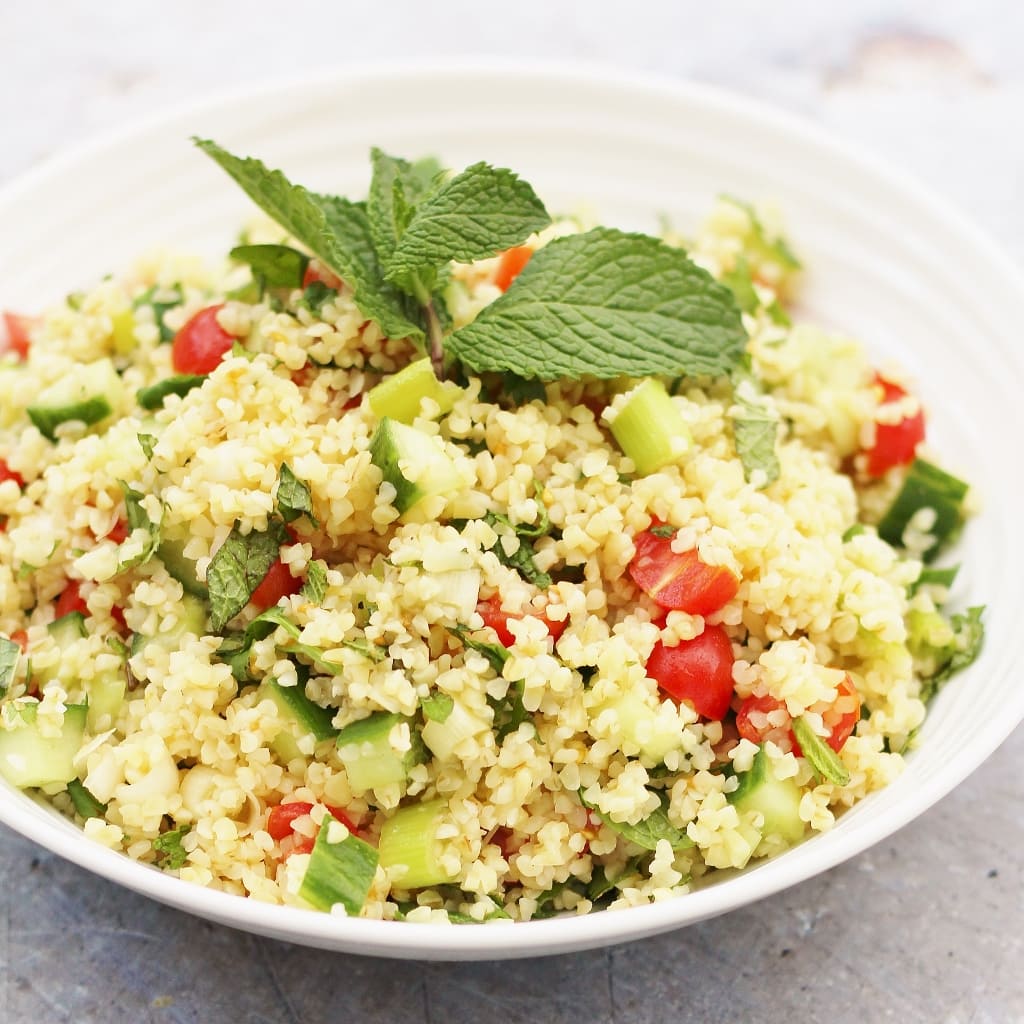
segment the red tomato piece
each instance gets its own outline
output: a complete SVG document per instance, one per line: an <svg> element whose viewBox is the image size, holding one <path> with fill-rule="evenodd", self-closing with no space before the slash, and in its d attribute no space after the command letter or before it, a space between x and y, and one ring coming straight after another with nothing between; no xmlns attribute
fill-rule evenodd
<svg viewBox="0 0 1024 1024"><path fill-rule="evenodd" d="M200 310L190 318L176 334L172 344L172 365L178 374L206 375L217 368L225 354L231 350L235 338L222 328L217 319L218 312L225 307L221 303Z"/></svg>
<svg viewBox="0 0 1024 1024"><path fill-rule="evenodd" d="M647 675L655 680L662 690L678 702L689 701L700 716L713 720L721 720L729 709L733 691L732 669L734 660L730 639L721 626L708 625L698 637L670 648L659 641L646 664Z"/></svg>
<svg viewBox="0 0 1024 1024"><path fill-rule="evenodd" d="M302 585L302 580L292 576L288 567L279 558L271 566L264 578L252 594L250 598L251 603L261 611L265 610L277 604L281 598L298 592Z"/></svg>
<svg viewBox="0 0 1024 1024"><path fill-rule="evenodd" d="M533 254L533 250L527 246L514 246L504 251L501 255L492 279L494 284L503 292L509 288L513 281L528 263Z"/></svg>
<svg viewBox="0 0 1024 1024"><path fill-rule="evenodd" d="M860 697L848 673L837 688L838 692L836 700L822 716L824 724L829 728L830 734L827 740L828 745L836 752L840 751L851 734L860 718L861 702Z"/></svg>
<svg viewBox="0 0 1024 1024"><path fill-rule="evenodd" d="M914 415L904 417L895 423L876 423L874 445L866 450L868 475L879 478L895 466L906 465L913 461L918 445L925 439L925 422L923 410L919 409ZM882 406L900 401L909 394L902 387L876 374L876 385L882 389Z"/></svg>
<svg viewBox="0 0 1024 1024"><path fill-rule="evenodd" d="M25 486L25 482L23 478L18 472L11 469L4 459L0 459L0 483L10 480L14 480L22 490Z"/></svg>
<svg viewBox="0 0 1024 1024"><path fill-rule="evenodd" d="M9 639L14 643L18 645L23 653L28 649L28 636L26 630L17 630L12 632Z"/></svg>
<svg viewBox="0 0 1024 1024"><path fill-rule="evenodd" d="M117 544L122 544L129 537L129 532L127 524L123 519L118 519L104 537Z"/></svg>
<svg viewBox="0 0 1024 1024"><path fill-rule="evenodd" d="M628 568L629 573L634 582L664 609L684 611L689 614L707 616L719 610L735 596L739 587L739 579L725 567L710 566L700 560L696 548L680 553L672 550L672 539L646 530L633 537L636 552Z"/></svg>
<svg viewBox="0 0 1024 1024"><path fill-rule="evenodd" d="M349 832L354 834L358 833L358 829L347 814L344 809L333 805L325 805L328 811L336 820L345 825Z"/></svg>
<svg viewBox="0 0 1024 1024"><path fill-rule="evenodd" d="M340 278L331 270L317 261L310 261L305 270L302 285L304 289L314 282L319 282L336 291L340 290L343 284Z"/></svg>
<svg viewBox="0 0 1024 1024"><path fill-rule="evenodd" d="M510 647L514 644L515 639L508 626L509 619L519 620L525 617L504 611L501 606L501 596L496 594L490 598L479 603L477 609L483 619L486 626L490 626L497 634L500 643L506 647ZM542 614L538 616L544 622L553 640L557 641L564 631L568 623L567 619L560 621L554 621Z"/></svg>
<svg viewBox="0 0 1024 1024"><path fill-rule="evenodd" d="M308 854L312 852L315 844L315 839L310 837L290 837L295 840L288 844L286 849L283 845L281 859L285 860L292 855L297 854Z"/></svg>
<svg viewBox="0 0 1024 1024"><path fill-rule="evenodd" d="M5 326L6 340L0 347L0 353L7 351L14 351L22 362L27 359L30 346L29 331L33 323L33 318L28 317L4 311L3 318Z"/></svg>
<svg viewBox="0 0 1024 1024"><path fill-rule="evenodd" d="M55 607L55 618L60 618L73 612L79 612L85 616L89 614L87 605L80 595L80 582L72 579L58 598Z"/></svg>
<svg viewBox="0 0 1024 1024"><path fill-rule="evenodd" d="M307 802L295 801L296 802L282 803L272 808L268 815L266 829L273 839L279 841L292 833L293 824L295 820L311 812L313 805Z"/></svg>
<svg viewBox="0 0 1024 1024"><path fill-rule="evenodd" d="M788 743L791 748L797 745L789 727L790 719L787 711L785 724L776 726L767 723L759 716L769 714L782 707L781 703L770 695L756 696L752 695L744 700L736 716L736 725L739 736L759 745L770 739L785 750Z"/></svg>

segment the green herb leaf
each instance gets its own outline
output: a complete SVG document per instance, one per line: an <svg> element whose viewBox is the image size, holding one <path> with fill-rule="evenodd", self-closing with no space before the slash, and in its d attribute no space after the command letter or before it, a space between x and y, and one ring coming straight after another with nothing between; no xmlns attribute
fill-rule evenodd
<svg viewBox="0 0 1024 1024"><path fill-rule="evenodd" d="M920 588L926 586L940 586L948 589L952 587L961 566L957 564L952 566L940 568L929 567L923 568L917 580L910 586L909 592L912 597Z"/></svg>
<svg viewBox="0 0 1024 1024"><path fill-rule="evenodd" d="M408 225L415 207L432 188L442 169L435 160L429 159L413 163L391 156L375 147L370 151L373 173L367 205L367 212L371 236L379 259L385 264L391 257L401 237Z"/></svg>
<svg viewBox="0 0 1024 1024"><path fill-rule="evenodd" d="M142 503L144 495L133 489L125 481L118 481L124 494L125 499L127 524L130 532L142 528L149 532L149 539L143 548L142 552L127 559L120 559L118 565L118 572L146 563L152 557L161 541L161 524L155 523L151 520Z"/></svg>
<svg viewBox="0 0 1024 1024"><path fill-rule="evenodd" d="M792 719L792 728L794 736L800 746L803 756L809 763L819 777L837 786L846 786L850 780L849 771L836 753L825 741L815 733L803 715Z"/></svg>
<svg viewBox="0 0 1024 1024"><path fill-rule="evenodd" d="M136 400L141 407L151 411L160 408L163 404L166 397L171 394L183 396L196 387L201 386L206 379L205 375L175 375L160 381L150 386L139 389L136 394Z"/></svg>
<svg viewBox="0 0 1024 1024"><path fill-rule="evenodd" d="M948 656L937 672L922 684L921 699L926 702L932 699L945 683L954 675L974 662L980 653L984 644L985 630L982 618L985 606L972 606L963 614L953 615L950 622L954 632L954 639L946 652Z"/></svg>
<svg viewBox="0 0 1024 1024"><path fill-rule="evenodd" d="M230 258L249 265L254 275L264 287L293 289L302 287L304 276L309 263L309 256L289 246L273 244L239 245L229 252Z"/></svg>
<svg viewBox="0 0 1024 1024"><path fill-rule="evenodd" d="M165 870L178 870L184 865L188 856L182 845L183 838L191 829L191 825L185 825L163 833L152 841L152 847L160 856L160 866Z"/></svg>
<svg viewBox="0 0 1024 1024"><path fill-rule="evenodd" d="M300 592L303 598L313 604L319 605L323 600L327 590L327 571L323 562L314 560L307 564L306 578Z"/></svg>
<svg viewBox="0 0 1024 1024"><path fill-rule="evenodd" d="M779 421L778 413L761 402L736 395L735 400L738 410L732 417L735 446L743 467L745 478L749 483L757 472L763 473L761 486L767 486L779 478L780 465L776 450Z"/></svg>
<svg viewBox="0 0 1024 1024"><path fill-rule="evenodd" d="M541 381L522 377L515 373L507 372L502 377L501 395L506 396L515 407L527 404L532 401L546 402L546 389Z"/></svg>
<svg viewBox="0 0 1024 1024"><path fill-rule="evenodd" d="M158 439L155 435L144 433L138 433L137 438L140 446L148 460L152 460L154 449L157 443Z"/></svg>
<svg viewBox="0 0 1024 1024"><path fill-rule="evenodd" d="M211 559L207 572L207 582L210 597L212 630L217 633L246 606L250 598L280 554L280 547L288 539L283 524L277 520L271 520L267 532L242 534L236 523L228 537Z"/></svg>
<svg viewBox="0 0 1024 1024"><path fill-rule="evenodd" d="M481 654L486 658L497 675L501 675L505 664L512 653L502 643L493 643L477 640L470 636L467 627L460 625L449 627L449 632L456 636L464 646Z"/></svg>
<svg viewBox="0 0 1024 1024"><path fill-rule="evenodd" d="M399 236L397 244L384 263L387 279L399 282L426 269L433 270L451 261L468 262L490 256L521 242L532 233L550 224L550 217L531 187L511 171L479 162L434 189L406 214L407 224Z"/></svg>
<svg viewBox="0 0 1024 1024"><path fill-rule="evenodd" d="M290 523L305 514L314 527L318 527L318 522L312 513L313 509L310 488L306 483L298 479L286 463L282 463L280 468L276 502L278 512L286 522Z"/></svg>
<svg viewBox="0 0 1024 1024"><path fill-rule="evenodd" d="M0 694L5 693L12 683L14 679L18 662L22 653L19 645L5 637L0 637Z"/></svg>
<svg viewBox="0 0 1024 1024"><path fill-rule="evenodd" d="M748 216L751 227L749 246L752 255L762 259L771 260L777 263L785 270L795 271L801 269L802 264L790 248L785 238L781 235L771 236L757 214L753 206L749 203L730 195L722 195L723 200L743 210Z"/></svg>
<svg viewBox="0 0 1024 1024"><path fill-rule="evenodd" d="M664 539L670 539L677 533L677 527L664 523L660 523L649 528L648 532L655 536Z"/></svg>
<svg viewBox="0 0 1024 1024"><path fill-rule="evenodd" d="M386 648L378 644L372 644L365 639L353 639L342 641L342 645L358 653L376 663L383 661L387 655Z"/></svg>
<svg viewBox="0 0 1024 1024"><path fill-rule="evenodd" d="M98 801L79 779L74 779L67 783L67 791L77 814L84 819L101 817L106 813L107 805Z"/></svg>
<svg viewBox="0 0 1024 1024"><path fill-rule="evenodd" d="M680 252L648 236L599 227L584 234L556 239L537 251L506 293L482 310L474 321L450 335L447 349L469 369L507 371L541 379L627 376L726 375L739 365L747 339L733 294Z"/></svg>
<svg viewBox="0 0 1024 1024"><path fill-rule="evenodd" d="M739 255L732 270L723 274L720 279L723 284L730 288L741 310L751 314L755 313L760 303L754 287L749 264L745 256Z"/></svg>
<svg viewBox="0 0 1024 1024"><path fill-rule="evenodd" d="M421 701L421 707L424 715L427 719L440 723L444 723L450 715L454 707L454 700L450 695L443 693L437 693Z"/></svg>
<svg viewBox="0 0 1024 1024"><path fill-rule="evenodd" d="M164 316L168 311L177 307L184 301L184 296L180 285L176 284L168 288L158 288L155 284L132 302L133 310L148 304L152 308L155 322L158 328L160 343L168 343L172 341L176 332L164 324ZM159 299L155 298L158 293L168 297Z"/></svg>
<svg viewBox="0 0 1024 1024"><path fill-rule="evenodd" d="M694 845L692 840L681 830L672 825L667 816L668 800L666 793L660 794L661 806L646 818L634 825L614 821L597 807L586 800L581 791L580 798L583 805L596 814L604 824L629 841L647 850L655 851L659 840L667 839L673 850L682 850L690 848Z"/></svg>
<svg viewBox="0 0 1024 1024"><path fill-rule="evenodd" d="M867 527L862 523L857 522L850 526L842 535L841 539L844 544L858 536L862 535L867 531Z"/></svg>
<svg viewBox="0 0 1024 1024"><path fill-rule="evenodd" d="M344 672L344 666L338 663L327 660L324 649L305 644L297 643L291 643L285 649L288 654L296 654L306 657L322 675L335 676Z"/></svg>
<svg viewBox="0 0 1024 1024"><path fill-rule="evenodd" d="M337 274L352 288L354 301L364 316L378 324L385 335L394 338L408 337L422 342L423 329L407 317L402 299L394 287L385 283L372 240L365 205L340 198L319 195L289 181L282 172L270 169L257 159L235 157L210 140L194 139L196 145L212 158L238 183L254 202Z"/></svg>
<svg viewBox="0 0 1024 1024"><path fill-rule="evenodd" d="M337 295L337 291L331 288L322 281L316 280L306 286L298 305L306 308L311 313L316 316L320 315L322 307L328 300L333 298Z"/></svg>
<svg viewBox="0 0 1024 1024"><path fill-rule="evenodd" d="M534 527L526 526L524 534L519 526L512 526L507 517L496 513L487 513L484 518L500 537L492 549L502 564L514 569L528 582L532 583L540 589L545 590L552 585L553 580L549 573L543 572L536 566L533 548L529 541ZM510 555L501 541L502 528L513 531L520 539L519 547Z"/></svg>

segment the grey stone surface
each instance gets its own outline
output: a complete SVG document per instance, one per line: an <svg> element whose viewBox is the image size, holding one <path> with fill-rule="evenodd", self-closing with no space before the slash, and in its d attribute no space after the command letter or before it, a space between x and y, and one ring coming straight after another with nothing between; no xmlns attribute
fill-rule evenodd
<svg viewBox="0 0 1024 1024"><path fill-rule="evenodd" d="M6 1024L65 1022L246 1022L392 1021L619 1022L908 1021L993 1024L1024 1020L1024 803L1020 778L1024 734L1021 729L957 791L895 836L832 872L734 914L660 937L602 951L512 963L426 964L382 961L309 950L239 933L172 911L89 875L0 828L0 1021ZM101 5L45 0L35 5L0 3L0 183L68 144L157 108L227 86L385 57L489 54L575 60L715 82L798 111L927 179L996 235L1017 258L1024 258L1024 131L1024 8L1007 0L815 3L811 0L611 3L526 1L497 7L465 2L359 5L293 0L288 5L187 0L165 5L109 0Z"/></svg>

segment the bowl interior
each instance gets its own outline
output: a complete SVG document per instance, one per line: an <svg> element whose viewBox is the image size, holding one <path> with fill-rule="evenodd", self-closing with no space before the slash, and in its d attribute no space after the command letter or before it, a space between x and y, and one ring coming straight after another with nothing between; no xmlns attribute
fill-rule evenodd
<svg viewBox="0 0 1024 1024"><path fill-rule="evenodd" d="M879 361L900 363L916 380L930 413L930 437L948 465L974 483L983 506L956 553L964 568L954 596L962 604L986 603L989 642L980 660L939 696L921 734L921 743L899 780L844 815L835 829L757 868L670 903L586 917L476 930L348 921L202 891L84 841L74 827L22 794L3 788L0 818L32 838L90 869L157 898L216 920L300 942L357 952L424 958L522 956L596 946L679 926L739 906L834 865L900 827L970 774L1024 715L1024 689L1015 684L1011 651L994 639L1011 634L1021 586L1003 567L1024 564L1015 515L1021 488L1011 460L1024 429L1020 398L1024 369L1015 323L1022 279L1002 252L919 186L822 137L802 123L746 100L704 88L549 69L462 66L385 68L254 90L163 117L51 163L0 193L0 308L29 311L129 264L142 252L164 245L222 254L250 210L239 190L187 141L190 135L211 136L235 152L256 155L318 189L359 195L367 188L369 146L413 157L430 153L457 167L482 158L519 170L554 210L592 209L608 224L651 230L663 214L683 229L692 228L718 192L778 202L806 268L804 314L860 338Z"/></svg>

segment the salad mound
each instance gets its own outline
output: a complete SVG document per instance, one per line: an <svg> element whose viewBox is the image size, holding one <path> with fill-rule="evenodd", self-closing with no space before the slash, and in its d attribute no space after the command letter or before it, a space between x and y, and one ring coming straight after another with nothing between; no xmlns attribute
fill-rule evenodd
<svg viewBox="0 0 1024 1024"><path fill-rule="evenodd" d="M676 896L833 826L837 814L897 775L935 692L981 650L982 608L946 609L956 570L940 558L970 515L971 492L927 447L925 412L910 382L890 367L875 368L856 342L792 320L801 267L770 212L723 196L694 237L648 235L551 217L531 187L513 172L480 162L458 173L372 151L373 179L365 202L314 193L261 163L196 140L268 215L250 226L222 264L162 253L33 319L8 313L0 369L0 775L78 820L89 837L188 881L257 899L385 920L476 922L630 906Z"/></svg>

